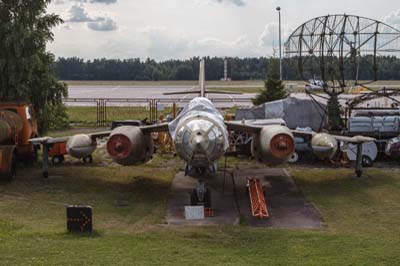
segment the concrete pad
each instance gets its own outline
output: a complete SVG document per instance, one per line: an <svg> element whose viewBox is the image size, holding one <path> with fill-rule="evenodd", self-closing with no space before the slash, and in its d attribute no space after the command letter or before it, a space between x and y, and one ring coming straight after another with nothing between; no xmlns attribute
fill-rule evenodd
<svg viewBox="0 0 400 266"><path fill-rule="evenodd" d="M321 217L317 209L310 203L306 201L294 182L285 169L279 168L263 168L261 169L244 169L234 171L234 179L230 173L226 174L225 183L223 172L212 178L204 179L208 188L211 190L212 202L213 208L215 212L215 217L208 217L203 220L185 220L184 215L184 206L190 205L190 194L196 186L197 179L185 176L183 172L178 173L173 180L170 193L168 200L167 223L170 225L182 226L193 225L239 225L240 217L246 221L250 226L260 227L283 228L300 228L309 229L321 227ZM251 216L250 202L246 187L247 182L246 177L259 178L261 182L267 189L266 197L270 218L261 220Z"/></svg>
<svg viewBox="0 0 400 266"><path fill-rule="evenodd" d="M321 217L319 211L310 203L306 201L294 182L285 169L269 168L254 170L253 169L245 170L237 170L234 174L237 193L237 198L242 216L250 226L260 227L283 228L306 229L321 228ZM246 192L246 177L255 178L260 179L261 184L266 187L266 198L268 210L270 215L270 219L259 219L252 216L251 212L249 196Z"/></svg>
<svg viewBox="0 0 400 266"><path fill-rule="evenodd" d="M207 217L203 220L185 220L184 213L184 207L190 205L190 194L196 186L197 180L196 178L185 176L183 172L179 172L175 177L172 183L170 193L168 199L167 222L170 225L178 225L182 226L189 225L235 225L239 223L239 216L238 211L232 191L233 189L231 179L229 175L226 176L226 181L225 191L223 191L223 183L224 181L223 174L219 174L210 179L204 179L208 188L211 192L211 199L215 216L213 217Z"/></svg>

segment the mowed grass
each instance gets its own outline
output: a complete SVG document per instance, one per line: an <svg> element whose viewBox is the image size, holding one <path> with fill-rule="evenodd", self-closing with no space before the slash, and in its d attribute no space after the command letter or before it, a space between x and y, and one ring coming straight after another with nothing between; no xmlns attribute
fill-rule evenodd
<svg viewBox="0 0 400 266"><path fill-rule="evenodd" d="M107 107L106 116L107 124L111 124L112 121L119 120L142 120L146 118L150 119L150 112L149 108L143 107ZM97 107L73 106L67 106L67 114L69 118L69 121L72 126L95 126L97 122ZM158 112L158 116L162 115L165 116L172 113L172 108L168 107L161 111Z"/></svg>
<svg viewBox="0 0 400 266"><path fill-rule="evenodd" d="M38 169L22 169L15 183L0 183L0 264L5 265L214 265L397 265L400 245L400 209L400 171L396 169L368 169L364 178L356 179L351 169L313 169L293 166L289 170L304 195L323 213L324 225L321 230L307 230L255 228L244 226L198 227L170 227L165 224L166 203L171 179L183 165L177 158L157 155L150 163L141 166L121 167L110 164L103 167L98 159L94 166L85 167L76 162L52 169L50 179L42 180ZM94 209L94 222L95 232L92 236L68 234L65 228L65 204L90 204ZM237 163L236 159L227 161L231 168ZM252 166L245 160L247 167Z"/></svg>
<svg viewBox="0 0 400 266"><path fill-rule="evenodd" d="M88 127L95 127L97 123L97 111L96 107L78 106L67 106L67 114L69 118L69 123L73 128ZM121 120L141 120L150 118L150 112L148 108L144 107L119 107L114 106L110 107L107 107L106 126L111 125L112 121ZM158 120L162 114L164 118L168 115L172 115L172 107L168 106L165 106L164 110L157 112ZM227 109L221 110L225 113L235 113L238 107L233 107Z"/></svg>

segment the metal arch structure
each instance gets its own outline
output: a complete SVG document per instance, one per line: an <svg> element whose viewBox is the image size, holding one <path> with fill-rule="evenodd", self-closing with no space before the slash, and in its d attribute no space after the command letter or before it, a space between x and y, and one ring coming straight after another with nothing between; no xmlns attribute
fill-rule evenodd
<svg viewBox="0 0 400 266"><path fill-rule="evenodd" d="M381 56L400 56L400 30L379 21L359 16L345 15L330 15L318 17L308 21L297 28L290 36L285 44L285 57L289 62L297 64L300 76L304 80L314 79L317 75L326 84L324 89L327 94L338 94L342 93L345 87L357 85L365 86L370 83L379 80L379 72L381 60L379 60ZM368 70L369 76L374 77L370 80L359 81L360 73ZM367 64L362 64L360 69L360 61L366 60Z"/></svg>

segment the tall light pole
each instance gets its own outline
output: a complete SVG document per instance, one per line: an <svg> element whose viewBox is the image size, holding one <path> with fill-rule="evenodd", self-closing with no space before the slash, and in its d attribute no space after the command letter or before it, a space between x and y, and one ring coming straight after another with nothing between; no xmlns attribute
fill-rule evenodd
<svg viewBox="0 0 400 266"><path fill-rule="evenodd" d="M282 80L282 51L281 34L281 9L279 6L275 9L278 11L279 17L279 52L280 56L279 60L280 70L280 80Z"/></svg>

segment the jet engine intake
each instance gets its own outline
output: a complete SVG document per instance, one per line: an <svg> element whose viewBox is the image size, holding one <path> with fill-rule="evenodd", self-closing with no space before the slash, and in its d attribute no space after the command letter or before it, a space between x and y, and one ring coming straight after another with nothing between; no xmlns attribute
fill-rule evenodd
<svg viewBox="0 0 400 266"><path fill-rule="evenodd" d="M131 126L122 126L114 129L110 135L109 139L107 143L107 150L110 155L114 161L121 165L133 165L138 164L145 163L151 159L153 154L154 150L152 139L150 135L144 135L139 127Z"/></svg>
<svg viewBox="0 0 400 266"><path fill-rule="evenodd" d="M295 141L292 132L286 127L278 125L273 125L269 126L264 126L261 131L260 134L253 137L252 148L252 153L255 158L259 161L263 163L270 164L279 164L287 162L295 150Z"/></svg>

